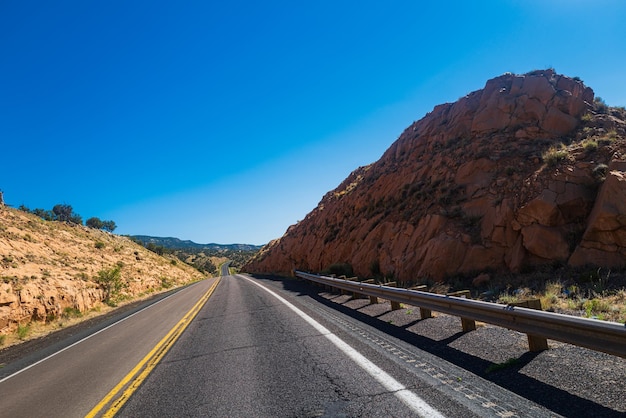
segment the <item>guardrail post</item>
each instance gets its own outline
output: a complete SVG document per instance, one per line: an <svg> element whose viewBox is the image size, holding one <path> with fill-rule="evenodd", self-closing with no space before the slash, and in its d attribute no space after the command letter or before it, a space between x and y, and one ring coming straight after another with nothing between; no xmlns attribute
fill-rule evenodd
<svg viewBox="0 0 626 418"><path fill-rule="evenodd" d="M345 280L347 280L347 276L343 275L342 275L338 277L338 279ZM343 289L338 289L340 290L340 294L343 295L347 294L347 291Z"/></svg>
<svg viewBox="0 0 626 418"><path fill-rule="evenodd" d="M476 325L475 320L461 317L462 329L463 332L468 332L476 330ZM471 292L468 290L461 290L463 291L458 291L446 294L448 296L452 296L464 298L471 299Z"/></svg>
<svg viewBox="0 0 626 418"><path fill-rule="evenodd" d="M528 343L529 347L529 351L533 352L537 352L544 351L549 349L547 338L533 335L527 334ZM515 302L508 304L511 306L525 307L531 309L542 310L541 301L540 299L531 299L526 301Z"/></svg>
<svg viewBox="0 0 626 418"><path fill-rule="evenodd" d="M365 296L357 292L352 292L352 298L355 299L363 298ZM358 277L352 277L350 278L345 279L349 281L359 282Z"/></svg>
<svg viewBox="0 0 626 418"><path fill-rule="evenodd" d="M401 309L401 305L399 302L391 301L390 300L391 306L391 310L397 310ZM389 282L384 284L385 286L394 287L398 287L397 284L397 282Z"/></svg>
<svg viewBox="0 0 626 418"><path fill-rule="evenodd" d="M375 296L369 296L370 305L371 304L377 304L378 302L378 298ZM366 280L365 280L361 283L370 284L375 284L375 280L373 279L368 279Z"/></svg>
<svg viewBox="0 0 626 418"><path fill-rule="evenodd" d="M433 318L432 312L430 309L422 308L421 307L419 308L420 312L420 318L423 319Z"/></svg>
<svg viewBox="0 0 626 418"><path fill-rule="evenodd" d="M420 318L423 319L433 318L432 312L430 309L419 307L420 314ZM423 284L421 285L414 286L409 288L409 290L426 291L428 286Z"/></svg>

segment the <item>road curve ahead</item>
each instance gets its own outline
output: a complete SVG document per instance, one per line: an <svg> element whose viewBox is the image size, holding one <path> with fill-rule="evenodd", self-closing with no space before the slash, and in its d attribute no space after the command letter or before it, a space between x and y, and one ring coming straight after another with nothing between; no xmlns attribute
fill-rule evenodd
<svg viewBox="0 0 626 418"><path fill-rule="evenodd" d="M355 340L339 329L331 330L329 321L299 303L293 293L281 291L282 282L260 281L241 275L223 277L214 295L173 348L118 414L124 417L313 417L321 416L334 417L365 416L404 417L415 416L436 417L445 416L438 410L445 407L446 415L467 417L475 415L464 406L450 400L429 384L420 382L394 364L387 364L362 343L355 348ZM390 372L375 364L383 364Z"/></svg>
<svg viewBox="0 0 626 418"><path fill-rule="evenodd" d="M223 276L227 276L230 274L230 270L229 270L231 262L232 261L227 261L226 263L222 264L220 271L220 275Z"/></svg>
<svg viewBox="0 0 626 418"><path fill-rule="evenodd" d="M0 371L0 417L84 417L110 393L113 388L130 375L131 371L147 359L155 359L151 354L157 346L166 349L164 342L171 343L173 331L179 329L195 306L199 309L198 303L209 296L218 279L208 279L185 288L112 325L102 329L79 341L69 341L64 347L48 356L29 364L8 364Z"/></svg>

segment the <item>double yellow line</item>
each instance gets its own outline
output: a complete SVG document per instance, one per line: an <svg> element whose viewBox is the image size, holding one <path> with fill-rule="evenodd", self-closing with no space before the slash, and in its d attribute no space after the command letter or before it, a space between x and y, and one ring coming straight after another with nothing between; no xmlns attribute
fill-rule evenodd
<svg viewBox="0 0 626 418"><path fill-rule="evenodd" d="M144 358L86 415L86 418L96 417L104 407L111 405L101 416L104 417L113 417L122 407L174 344L183 332L195 317L214 291L220 280L218 277L215 282L196 304L192 308Z"/></svg>

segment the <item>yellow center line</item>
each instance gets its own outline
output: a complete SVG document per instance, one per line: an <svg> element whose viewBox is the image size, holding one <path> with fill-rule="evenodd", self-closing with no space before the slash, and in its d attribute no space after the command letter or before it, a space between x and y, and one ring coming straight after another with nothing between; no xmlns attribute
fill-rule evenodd
<svg viewBox="0 0 626 418"><path fill-rule="evenodd" d="M90 418L95 417L106 405L110 404L112 400L123 388L127 387L121 395L113 402L111 406L102 416L105 417L111 417L116 414L159 362L195 317L214 291L220 280L218 277L214 283L202 297L151 351L98 403L85 417ZM127 384L134 378L130 385Z"/></svg>

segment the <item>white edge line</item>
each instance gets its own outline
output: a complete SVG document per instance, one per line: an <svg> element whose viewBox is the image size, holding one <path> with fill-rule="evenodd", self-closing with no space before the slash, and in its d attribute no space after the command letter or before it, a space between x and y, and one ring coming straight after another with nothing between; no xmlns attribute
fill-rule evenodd
<svg viewBox="0 0 626 418"><path fill-rule="evenodd" d="M266 291L276 298L308 323L323 335L385 388L390 391L406 405L420 416L426 418L445 418L442 414L432 407L417 395L409 390L403 385L356 350L314 319L273 291L251 279L241 275L236 276L241 277Z"/></svg>
<svg viewBox="0 0 626 418"><path fill-rule="evenodd" d="M155 302L132 314L119 320L100 330L83 338L60 350L55 352L44 358L39 360L36 362L15 372L12 374L0 379L0 384L26 371L31 368L36 366L65 351L105 331L114 326L119 324L148 309L174 296L177 292Z"/></svg>

